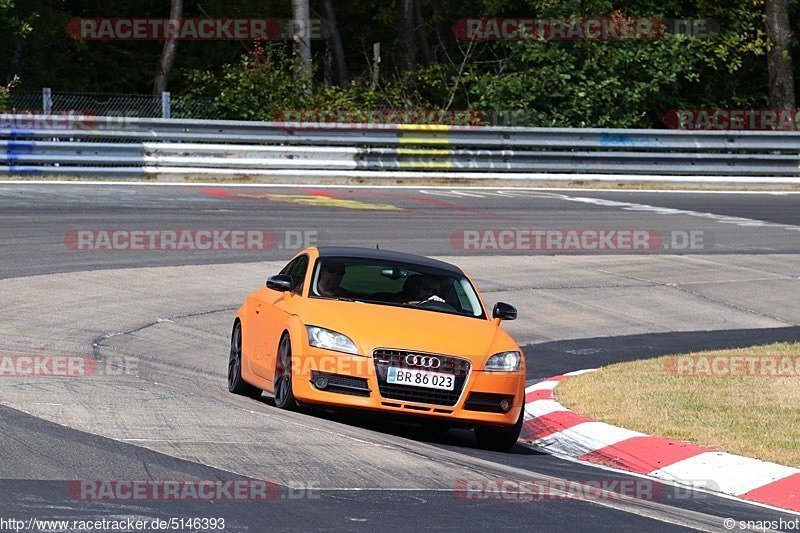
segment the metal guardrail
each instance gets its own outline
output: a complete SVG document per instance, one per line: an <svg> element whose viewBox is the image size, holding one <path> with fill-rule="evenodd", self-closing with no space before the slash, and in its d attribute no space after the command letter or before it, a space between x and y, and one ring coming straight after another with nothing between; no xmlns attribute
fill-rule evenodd
<svg viewBox="0 0 800 533"><path fill-rule="evenodd" d="M12 176L65 175L124 177L163 176L225 176L451 177L525 179L577 179L771 182L800 183L800 132L566 129L451 126L251 122L102 117L78 117L60 121L47 116L0 115L0 174Z"/></svg>

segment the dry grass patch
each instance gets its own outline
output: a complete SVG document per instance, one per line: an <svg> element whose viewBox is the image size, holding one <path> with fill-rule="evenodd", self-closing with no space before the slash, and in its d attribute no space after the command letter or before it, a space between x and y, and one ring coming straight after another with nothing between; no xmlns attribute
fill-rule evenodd
<svg viewBox="0 0 800 533"><path fill-rule="evenodd" d="M790 373L789 363L800 370L800 343L778 343L744 349L715 351L615 364L594 372L568 379L556 388L556 397L565 406L587 416L644 433L688 441L703 446L800 468L800 372ZM740 360L740 368L730 375L727 369ZM717 371L704 363L720 361ZM771 371L771 361L777 361L776 372Z"/></svg>

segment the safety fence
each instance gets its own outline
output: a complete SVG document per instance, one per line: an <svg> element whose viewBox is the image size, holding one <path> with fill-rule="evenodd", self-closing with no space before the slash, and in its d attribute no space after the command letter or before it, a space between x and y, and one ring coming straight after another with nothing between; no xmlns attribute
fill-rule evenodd
<svg viewBox="0 0 800 533"><path fill-rule="evenodd" d="M17 176L184 177L279 177L428 178L571 179L800 183L800 131L707 131L534 128L423 125L408 125L225 121L178 119L54 115L0 115L0 174Z"/></svg>

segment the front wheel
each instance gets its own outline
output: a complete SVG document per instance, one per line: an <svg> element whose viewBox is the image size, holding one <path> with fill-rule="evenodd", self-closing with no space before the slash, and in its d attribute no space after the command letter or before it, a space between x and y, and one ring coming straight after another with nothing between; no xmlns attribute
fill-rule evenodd
<svg viewBox="0 0 800 533"><path fill-rule="evenodd" d="M281 339L278 352L278 360L276 372L275 391L275 403L276 407L286 410L294 411L298 409L299 405L294 397L292 385L292 364L291 341L287 332Z"/></svg>
<svg viewBox="0 0 800 533"><path fill-rule="evenodd" d="M474 430L478 445L482 448L495 451L508 451L516 445L520 435L524 418L524 407L521 408L519 417L515 425L509 428L477 427Z"/></svg>
<svg viewBox="0 0 800 533"><path fill-rule="evenodd" d="M241 324L237 321L233 328L229 358L228 375L228 390L232 393L249 397L255 399L261 398L262 390L247 383L243 380L241 375L242 363L242 339Z"/></svg>

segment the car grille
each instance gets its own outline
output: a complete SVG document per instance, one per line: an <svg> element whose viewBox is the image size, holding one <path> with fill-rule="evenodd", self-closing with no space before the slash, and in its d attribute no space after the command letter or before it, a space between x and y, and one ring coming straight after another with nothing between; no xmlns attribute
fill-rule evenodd
<svg viewBox="0 0 800 533"><path fill-rule="evenodd" d="M383 398L445 406L453 406L458 402L470 371L471 365L469 360L450 356L431 354L401 350L383 349L378 349L373 352L373 360L375 365L380 394ZM455 375L454 391L440 390L404 385L390 384L386 382L387 372L390 366L405 368L418 368L426 371L427 368L408 365L405 360L407 355L424 355L438 358L441 362L440 368L431 369L437 372Z"/></svg>

